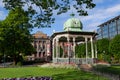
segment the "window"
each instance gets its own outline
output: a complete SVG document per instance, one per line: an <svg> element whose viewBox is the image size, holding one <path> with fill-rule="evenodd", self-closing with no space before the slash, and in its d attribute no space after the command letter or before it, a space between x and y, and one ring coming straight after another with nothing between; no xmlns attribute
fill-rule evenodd
<svg viewBox="0 0 120 80"><path fill-rule="evenodd" d="M101 27L97 29L97 34L98 32L97 39L101 39L102 37Z"/></svg>
<svg viewBox="0 0 120 80"><path fill-rule="evenodd" d="M114 21L113 23L112 21L109 25L109 32L110 38L112 38L117 34L116 27L116 22Z"/></svg>
<svg viewBox="0 0 120 80"><path fill-rule="evenodd" d="M108 38L108 25L104 25L103 28L103 38Z"/></svg>
<svg viewBox="0 0 120 80"><path fill-rule="evenodd" d="M117 20L118 30L118 34L120 34L120 19Z"/></svg>

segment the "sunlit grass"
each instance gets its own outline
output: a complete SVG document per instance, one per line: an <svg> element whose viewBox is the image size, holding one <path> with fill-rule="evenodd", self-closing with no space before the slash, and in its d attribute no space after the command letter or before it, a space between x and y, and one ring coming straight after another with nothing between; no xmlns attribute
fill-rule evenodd
<svg viewBox="0 0 120 80"><path fill-rule="evenodd" d="M24 77L37 76L51 76L57 74L66 73L71 71L75 71L71 69L61 69L53 68L55 69L51 68L47 68L33 67L21 67L19 68L0 68L0 78L16 77Z"/></svg>
<svg viewBox="0 0 120 80"><path fill-rule="evenodd" d="M33 67L21 67L19 68L0 68L0 78L8 78L23 77L32 77L43 76L47 76L51 77L55 80L98 80L99 77L99 80L109 80L104 78L91 73L82 71L80 70L71 69L59 68L47 68Z"/></svg>

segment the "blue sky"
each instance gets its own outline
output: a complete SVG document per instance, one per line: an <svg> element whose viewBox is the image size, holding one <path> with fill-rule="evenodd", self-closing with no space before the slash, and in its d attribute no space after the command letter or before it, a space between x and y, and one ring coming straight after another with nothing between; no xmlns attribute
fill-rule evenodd
<svg viewBox="0 0 120 80"><path fill-rule="evenodd" d="M56 15L56 11L54 11L54 16L52 16L56 18L54 25L53 23L51 28L38 28L40 29L34 28L33 31L30 33L32 34L38 31L41 31L49 36L51 36L53 32L54 29L57 32L63 31L63 25L66 20L70 18L70 15L73 11L74 13L76 18L79 18L83 24L83 31L95 31L97 28L97 26L110 19L115 17L116 16L120 15L120 0L93 0L93 1L96 5L96 7L95 8L88 11L89 15L90 16L78 16L75 10L73 9L72 9L66 13L60 15ZM8 14L8 12L2 7L4 7L4 3L3 5L2 0L0 0L0 20L4 20L5 18Z"/></svg>

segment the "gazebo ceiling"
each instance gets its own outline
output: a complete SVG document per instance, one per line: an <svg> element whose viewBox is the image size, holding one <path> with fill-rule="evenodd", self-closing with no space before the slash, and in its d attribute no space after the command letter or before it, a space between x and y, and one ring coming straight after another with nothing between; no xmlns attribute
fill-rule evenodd
<svg viewBox="0 0 120 80"><path fill-rule="evenodd" d="M75 42L85 41L86 40L82 37L76 37L75 40ZM61 37L60 39L59 37L59 42L67 42L67 38L65 37ZM73 38L70 38L70 42L73 42Z"/></svg>

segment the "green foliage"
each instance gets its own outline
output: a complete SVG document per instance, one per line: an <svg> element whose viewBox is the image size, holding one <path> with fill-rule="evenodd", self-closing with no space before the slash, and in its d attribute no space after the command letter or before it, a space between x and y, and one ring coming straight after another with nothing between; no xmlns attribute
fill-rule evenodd
<svg viewBox="0 0 120 80"><path fill-rule="evenodd" d="M63 49L60 45L60 57L64 56L63 55Z"/></svg>
<svg viewBox="0 0 120 80"><path fill-rule="evenodd" d="M9 15L6 17L6 19L3 21L3 24L6 24L5 27L8 27L8 28L11 27L11 28L15 28L16 29L16 28L19 29L20 28L21 29L29 28L32 27L29 23L28 20L29 21L28 13L23 10L23 9L21 9L20 7L15 8L14 10L11 10L9 11ZM16 26L18 26L16 27ZM7 23L7 24L6 23ZM23 26L24 26L24 27Z"/></svg>
<svg viewBox="0 0 120 80"><path fill-rule="evenodd" d="M76 48L76 54L79 58L83 58L86 57L86 44L84 43L77 45ZM89 41L87 44L88 53L88 56L91 57L91 43Z"/></svg>
<svg viewBox="0 0 120 80"><path fill-rule="evenodd" d="M56 48L54 46L54 57L56 57Z"/></svg>
<svg viewBox="0 0 120 80"><path fill-rule="evenodd" d="M87 10L90 9L94 8L95 6L95 5L92 0L72 0L74 1L68 0L3 0L4 5L5 3L5 8L9 10L13 9L13 11L16 7L20 7L22 8L26 7L26 9L25 9L28 14L29 14L29 18L32 18L29 20L34 26L39 27L50 27L51 24L55 22L53 21L56 20L52 17L54 12L54 11L58 11L57 12L58 15L64 13L65 13L69 10L70 10L71 7L69 6L73 6L73 9L74 7L77 11L79 15L84 15L84 16L88 15L88 14ZM34 8L35 7L37 8Z"/></svg>
<svg viewBox="0 0 120 80"><path fill-rule="evenodd" d="M86 54L85 50L86 52L85 48L85 44L79 44L81 45L77 45L75 48L76 53L75 51L77 57L81 58L85 57L85 52Z"/></svg>
<svg viewBox="0 0 120 80"><path fill-rule="evenodd" d="M106 54L108 55L102 55L105 57L103 57L105 61L108 61L106 62L111 63L111 54Z"/></svg>
<svg viewBox="0 0 120 80"><path fill-rule="evenodd" d="M119 48L120 44L120 35L116 35L112 40L110 43L110 47L109 48L112 55L113 58L114 56L114 60L118 60L114 62L117 63L119 62L120 64L120 46Z"/></svg>
<svg viewBox="0 0 120 80"><path fill-rule="evenodd" d="M108 61L106 62L115 63L120 63L120 57L119 59L120 53L119 49L120 51L120 46L119 48L120 44L120 35L116 35L113 39L109 41L108 39L104 38L97 41L97 45L98 55L98 59Z"/></svg>
<svg viewBox="0 0 120 80"><path fill-rule="evenodd" d="M105 38L104 38L102 39L101 39L97 41L97 45L98 57L99 60L104 60L109 62L111 60L109 59L111 54L109 52L109 41L110 43L109 39Z"/></svg>
<svg viewBox="0 0 120 80"><path fill-rule="evenodd" d="M87 46L88 50L88 56L91 57L92 57L91 54L92 54L91 51L91 42L88 42L87 44L88 48Z"/></svg>
<svg viewBox="0 0 120 80"><path fill-rule="evenodd" d="M12 56L14 59L18 59L16 57L20 55L20 54L25 55L27 55L33 52L34 50L33 46L31 44L32 39L31 35L29 31L31 28L32 27L29 22L29 18L27 13L22 9L17 7L18 8L16 8L13 10L11 10L5 20L1 21L0 24L1 24L0 29L0 39L1 37L0 44L1 47L0 48L1 53L5 54L6 55Z"/></svg>
<svg viewBox="0 0 120 80"><path fill-rule="evenodd" d="M97 41L97 43L98 53L104 53L108 54L109 52L109 40L110 39L104 38Z"/></svg>
<svg viewBox="0 0 120 80"><path fill-rule="evenodd" d="M17 65L18 66L22 66L22 62L18 62Z"/></svg>

